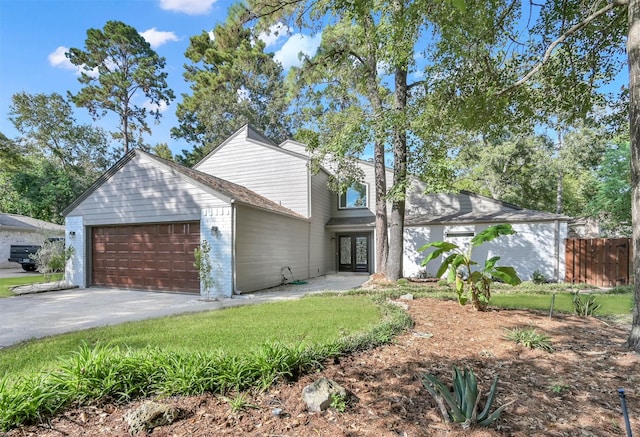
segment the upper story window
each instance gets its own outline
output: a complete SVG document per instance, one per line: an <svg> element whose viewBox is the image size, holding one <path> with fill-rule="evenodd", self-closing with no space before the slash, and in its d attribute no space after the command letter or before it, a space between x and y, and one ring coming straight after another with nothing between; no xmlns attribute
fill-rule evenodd
<svg viewBox="0 0 640 437"><path fill-rule="evenodd" d="M354 208L364 208L368 207L368 185L366 184L357 183L348 188L346 192L341 194L339 198L339 209Z"/></svg>

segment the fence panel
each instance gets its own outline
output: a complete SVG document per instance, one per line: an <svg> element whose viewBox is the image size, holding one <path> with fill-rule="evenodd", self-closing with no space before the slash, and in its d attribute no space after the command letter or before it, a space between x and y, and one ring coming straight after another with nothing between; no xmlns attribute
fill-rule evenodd
<svg viewBox="0 0 640 437"><path fill-rule="evenodd" d="M576 283L583 283L600 287L611 287L621 285L629 285L630 281L631 240L627 238L620 238L616 239L566 239L565 261L566 267L565 282Z"/></svg>

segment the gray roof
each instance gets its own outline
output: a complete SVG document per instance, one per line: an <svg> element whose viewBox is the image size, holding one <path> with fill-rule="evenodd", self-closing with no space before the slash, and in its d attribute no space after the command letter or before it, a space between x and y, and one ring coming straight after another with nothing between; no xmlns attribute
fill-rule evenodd
<svg viewBox="0 0 640 437"><path fill-rule="evenodd" d="M27 231L48 230L62 232L64 231L64 226L41 220L22 215L6 213L0 213L0 229L5 228L19 229Z"/></svg>
<svg viewBox="0 0 640 437"><path fill-rule="evenodd" d="M134 158L136 154L152 159L160 164L172 169L186 177L189 180L214 191L228 198L233 201L265 210L298 218L306 218L301 215L270 200L242 186L181 165L176 163L145 152L140 150L134 149L122 158L106 172L88 189L65 209L62 214L67 215L88 197L118 171Z"/></svg>
<svg viewBox="0 0 640 437"><path fill-rule="evenodd" d="M375 226L375 216L370 215L368 216L354 217L350 217L332 218L327 222L326 227L352 226L362 225L369 226Z"/></svg>
<svg viewBox="0 0 640 437"><path fill-rule="evenodd" d="M405 218L405 225L410 226L415 226L433 224L456 223L460 224L465 223L503 223L526 222L542 222L558 220L563 221L568 221L569 217L562 215L532 210L521 209L517 210L506 210L495 212L466 212L466 211L442 215L407 215Z"/></svg>

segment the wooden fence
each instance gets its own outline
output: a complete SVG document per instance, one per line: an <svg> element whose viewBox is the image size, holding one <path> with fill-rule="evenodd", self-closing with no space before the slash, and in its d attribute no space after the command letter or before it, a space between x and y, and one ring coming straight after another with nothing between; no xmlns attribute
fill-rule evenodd
<svg viewBox="0 0 640 437"><path fill-rule="evenodd" d="M628 285L631 281L631 271L630 264L632 259L631 240L626 238L606 239L566 239L565 259L566 267L565 282L576 283L583 283L600 287L612 287L620 285Z"/></svg>

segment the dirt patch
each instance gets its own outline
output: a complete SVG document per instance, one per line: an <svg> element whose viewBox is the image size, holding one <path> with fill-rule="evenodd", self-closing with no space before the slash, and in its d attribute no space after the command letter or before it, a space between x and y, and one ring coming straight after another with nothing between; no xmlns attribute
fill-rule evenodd
<svg viewBox="0 0 640 437"><path fill-rule="evenodd" d="M595 319L559 315L550 320L547 314L526 311L496 310L483 313L474 312L470 306L462 307L455 302L430 299L409 301L409 311L415 322L413 329L399 336L392 345L357 354L326 364L324 370L291 383L281 383L265 393L252 395L248 402L254 406L233 415L228 402L217 396L176 397L159 400L181 409L180 419L171 425L157 428L148 435L154 436L372 436L619 436L626 435L617 389L625 388L632 429L640 433L640 356L622 347L628 333L627 327ZM450 382L452 366L469 367L477 373L481 389L486 393L494 376L500 379L496 406L515 400L492 427L461 431L459 426L444 423L434 401L422 386L418 376L423 372L433 373ZM137 402L127 405L101 405L72 409L42 425L26 427L10 432L8 436L128 436L123 417ZM301 398L302 389L321 375L334 380L354 394L344 413L331 409L321 413L306 413ZM531 326L552 338L554 353L526 349L505 338L505 329ZM274 416L274 409L281 409L283 414Z"/></svg>

